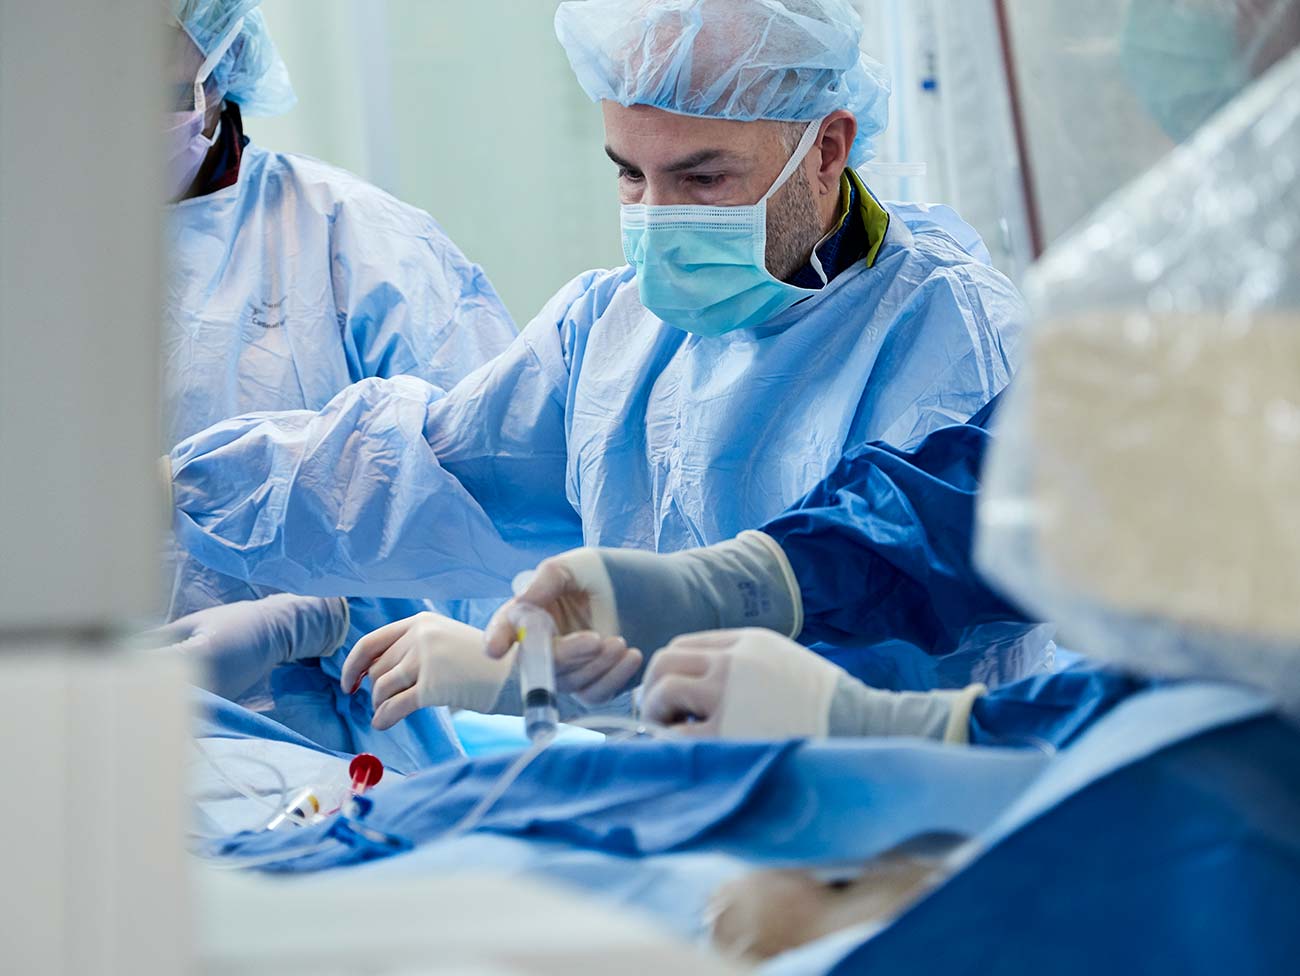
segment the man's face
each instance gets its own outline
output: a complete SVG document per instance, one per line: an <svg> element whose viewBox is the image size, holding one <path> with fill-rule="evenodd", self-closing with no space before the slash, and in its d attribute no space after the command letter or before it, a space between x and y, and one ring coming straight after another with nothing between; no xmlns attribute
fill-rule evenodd
<svg viewBox="0 0 1300 976"><path fill-rule="evenodd" d="M654 206L679 205L747 205L756 203L771 186L790 156L780 122L746 122L688 117L645 106L626 107L607 101L603 102L607 153L617 168L620 202L627 204L639 203Z"/></svg>
<svg viewBox="0 0 1300 976"><path fill-rule="evenodd" d="M645 106L625 107L607 100L603 104L607 154L617 168L620 203L656 206L691 205L722 206L753 205L765 195L789 160L793 149L791 124L768 121L745 122L684 116ZM813 151L786 184L769 200L767 267L778 279L790 276L804 264L813 245L822 234L824 221L811 193L808 170L815 167L820 154Z"/></svg>

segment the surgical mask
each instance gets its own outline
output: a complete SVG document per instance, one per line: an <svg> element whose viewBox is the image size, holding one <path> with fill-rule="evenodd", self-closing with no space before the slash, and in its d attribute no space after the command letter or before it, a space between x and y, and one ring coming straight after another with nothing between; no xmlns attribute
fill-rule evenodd
<svg viewBox="0 0 1300 976"><path fill-rule="evenodd" d="M1171 138L1181 143L1249 83L1249 52L1242 52L1237 30L1236 3L1207 0L1132 0L1121 43L1121 63L1130 82L1148 112Z"/></svg>
<svg viewBox="0 0 1300 976"><path fill-rule="evenodd" d="M205 84L212 72L238 36L244 24L241 17L200 66L193 85L193 109L169 113L164 129L166 160L167 200L176 200L193 184L208 152L215 143L219 126L210 138L204 135L207 103Z"/></svg>
<svg viewBox="0 0 1300 976"><path fill-rule="evenodd" d="M625 205L620 209L624 255L635 270L643 306L671 326L710 338L759 325L817 291L793 286L774 277L766 268L767 202L782 188L806 157L820 129L820 120L810 123L789 161L764 196L753 206L669 206ZM814 250L811 262L825 284L827 279Z"/></svg>

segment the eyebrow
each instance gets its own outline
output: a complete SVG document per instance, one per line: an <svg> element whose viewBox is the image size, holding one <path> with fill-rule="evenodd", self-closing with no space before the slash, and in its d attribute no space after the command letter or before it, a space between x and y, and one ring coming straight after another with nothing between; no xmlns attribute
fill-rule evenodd
<svg viewBox="0 0 1300 976"><path fill-rule="evenodd" d="M689 171L710 163L730 158L734 155L725 149L705 149L683 158L663 167L663 171L667 173L679 173ZM616 165L629 170L637 171L641 168L624 159L615 152L609 145L604 146L607 155Z"/></svg>

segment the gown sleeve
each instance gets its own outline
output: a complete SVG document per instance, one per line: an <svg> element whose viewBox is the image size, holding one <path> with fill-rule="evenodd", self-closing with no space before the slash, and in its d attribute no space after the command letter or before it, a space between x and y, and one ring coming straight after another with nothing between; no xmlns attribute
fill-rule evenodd
<svg viewBox="0 0 1300 976"><path fill-rule="evenodd" d="M981 461L992 436L986 428L996 404L996 399L968 423L939 428L909 452L881 442L867 444L845 455L829 475L802 499L762 528L783 547L800 584L806 617L801 641L843 644L901 639L932 653L951 647L965 628L994 621L1029 622L1022 612L989 588L973 566L974 519Z"/></svg>
<svg viewBox="0 0 1300 976"><path fill-rule="evenodd" d="M441 599L507 596L512 576L550 554L582 543L581 522L566 496L566 407L576 334L588 326L593 301L583 300L600 275L590 271L563 288L501 355L473 372L449 391L412 376L364 379L339 393L322 410L251 414L223 421L180 443L171 453L175 534L182 545L212 569L257 584L302 594Z"/></svg>

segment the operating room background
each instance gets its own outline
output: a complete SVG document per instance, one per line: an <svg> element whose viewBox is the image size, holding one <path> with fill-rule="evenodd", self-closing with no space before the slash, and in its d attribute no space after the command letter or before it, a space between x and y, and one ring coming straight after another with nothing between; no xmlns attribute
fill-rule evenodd
<svg viewBox="0 0 1300 976"><path fill-rule="evenodd" d="M300 103L284 117L245 120L250 136L269 148L306 153L351 170L433 215L467 254L485 268L521 328L565 281L585 269L621 264L614 170L602 153L601 115L577 86L552 29L556 0L267 0L263 10L293 78ZM953 205L984 237L996 265L1018 281L1036 255L1109 194L1142 171L1172 146L1132 95L1121 70L1120 51L1128 0L853 0L865 19L864 48L890 69L894 82L890 126L878 142L879 164L925 163L924 176L868 171L868 182L881 197ZM1011 56L1006 58L999 22L1006 24ZM1029 138L1018 140L1014 104Z"/></svg>

